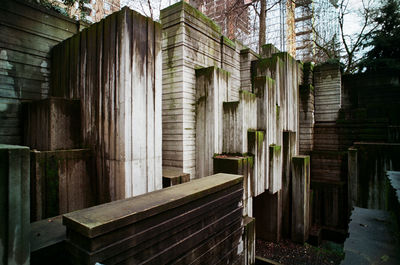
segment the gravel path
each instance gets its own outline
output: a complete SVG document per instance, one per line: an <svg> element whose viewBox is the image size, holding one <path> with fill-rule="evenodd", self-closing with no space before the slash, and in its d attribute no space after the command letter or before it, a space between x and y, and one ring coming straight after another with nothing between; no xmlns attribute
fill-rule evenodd
<svg viewBox="0 0 400 265"><path fill-rule="evenodd" d="M323 265L339 265L344 256L343 251L343 246L325 240L320 247L315 247L308 244L300 245L287 240L283 240L279 243L273 243L257 240L256 243L256 255L278 262L285 265Z"/></svg>

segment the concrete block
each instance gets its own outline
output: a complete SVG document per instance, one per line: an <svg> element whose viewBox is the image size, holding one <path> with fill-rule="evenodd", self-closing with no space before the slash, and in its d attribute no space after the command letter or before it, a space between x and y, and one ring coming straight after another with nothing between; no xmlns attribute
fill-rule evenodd
<svg viewBox="0 0 400 265"><path fill-rule="evenodd" d="M6 145L0 144L0 236L0 264L9 265L26 265L30 264L30 247L29 243L30 229L30 207L29 203L30 185L29 177L30 173L29 162L29 148L22 146Z"/></svg>
<svg viewBox="0 0 400 265"><path fill-rule="evenodd" d="M253 174L253 178L251 180L251 196L257 196L264 192L268 189L268 177L266 167L266 161L265 138L265 131L260 131L248 130L248 152L254 156Z"/></svg>
<svg viewBox="0 0 400 265"><path fill-rule="evenodd" d="M163 188L164 188L184 183L190 181L190 174L186 173L183 172L182 169L178 168L168 167L163 167Z"/></svg>
<svg viewBox="0 0 400 265"><path fill-rule="evenodd" d="M303 243L307 241L309 235L310 225L310 217L309 213L310 209L310 156L294 156L292 159L292 226L291 237L294 242Z"/></svg>
<svg viewBox="0 0 400 265"><path fill-rule="evenodd" d="M358 198L358 192L357 194L358 188L358 158L357 149L353 148L349 148L348 151L348 197L349 203L348 201L349 209L350 209L357 204Z"/></svg>
<svg viewBox="0 0 400 265"><path fill-rule="evenodd" d="M275 193L271 195L268 191L263 193L253 199L253 214L256 220L257 234L256 232L257 238L272 242L279 242L281 238L282 211L282 194L280 190Z"/></svg>
<svg viewBox="0 0 400 265"><path fill-rule="evenodd" d="M222 153L222 146L223 130L222 126L223 122L223 102L228 100L228 90L230 79L230 74L216 67L200 68L196 70L196 143L196 147L195 151L196 155L196 178L199 178L211 175L213 171L213 163L212 159L214 154Z"/></svg>
<svg viewBox="0 0 400 265"><path fill-rule="evenodd" d="M282 172L282 235L287 238L290 238L291 222L291 200L292 196L291 195L292 184L291 177L292 179L291 172L292 157L295 155L296 145L296 132L286 131L283 134L283 147Z"/></svg>
<svg viewBox="0 0 400 265"><path fill-rule="evenodd" d="M244 229L243 233L244 251L245 260L244 264L247 265L251 265L255 264L255 249L256 241L255 243L256 237L256 224L255 219L247 216L246 215L243 219L243 223Z"/></svg>
<svg viewBox="0 0 400 265"><path fill-rule="evenodd" d="M79 100L66 99L50 97L46 99L30 102L24 105L24 144L33 149L44 151L49 151L70 149L79 148L81 144L81 108Z"/></svg>
<svg viewBox="0 0 400 265"><path fill-rule="evenodd" d="M276 193L276 192L281 190L282 186L282 166L281 162L282 154L281 146L279 145L271 144L269 147L269 192L272 193Z"/></svg>
<svg viewBox="0 0 400 265"><path fill-rule="evenodd" d="M74 150L44 151L31 151L31 213L31 217L32 221L36 221L92 206L96 203L96 198L95 183L92 178L93 161L91 151L87 149L76 149Z"/></svg>
<svg viewBox="0 0 400 265"><path fill-rule="evenodd" d="M243 176L243 190L244 188L243 197L243 216L247 215L251 217L253 216L253 204L252 191L254 183L253 167L254 165L254 156L246 156L224 155L215 155L213 161L214 174L221 173L235 174Z"/></svg>

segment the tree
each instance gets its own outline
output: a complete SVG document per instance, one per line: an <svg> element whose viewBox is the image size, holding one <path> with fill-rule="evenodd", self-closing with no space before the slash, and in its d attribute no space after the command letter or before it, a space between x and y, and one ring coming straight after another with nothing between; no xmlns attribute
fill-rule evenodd
<svg viewBox="0 0 400 265"><path fill-rule="evenodd" d="M386 0L385 2L379 10L379 12L374 19L378 26L367 39L363 47L370 49L363 60L360 64L360 71L374 71L386 69L391 69L400 70L400 45L399 47L400 39L400 5L399 0Z"/></svg>
<svg viewBox="0 0 400 265"><path fill-rule="evenodd" d="M346 18L350 16L354 15L354 11L349 10L349 0L340 0L338 7L339 9L338 18L340 30L340 36L342 45L341 54L341 58L344 65L344 72L345 74L357 72L359 64L362 59L361 55L363 51L365 41L368 39L377 27L377 25L374 20L374 15L375 11L374 6L374 0L361 0L362 8L358 11L361 18L360 29L358 33L354 34L347 34L345 29L349 26L346 22Z"/></svg>

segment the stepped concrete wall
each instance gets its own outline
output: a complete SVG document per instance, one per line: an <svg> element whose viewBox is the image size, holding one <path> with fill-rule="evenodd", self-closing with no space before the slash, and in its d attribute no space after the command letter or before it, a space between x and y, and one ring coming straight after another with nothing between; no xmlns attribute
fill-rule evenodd
<svg viewBox="0 0 400 265"><path fill-rule="evenodd" d="M36 4L31 4L26 1L18 0L2 0L0 7L0 51L0 122L2 125L0 128L0 143L13 144L22 144L23 140L23 131L21 117L21 102L23 101L43 99L48 97L50 88L50 82L51 50L55 45L79 32L79 30L82 26L77 22L41 6Z"/></svg>
<svg viewBox="0 0 400 265"><path fill-rule="evenodd" d="M124 8L93 25L53 48L52 53L52 96L81 100L82 138L83 145L93 149L95 156L97 188L100 202L121 199L149 192L162 188L161 149L162 134L161 119L161 25L127 8Z"/></svg>

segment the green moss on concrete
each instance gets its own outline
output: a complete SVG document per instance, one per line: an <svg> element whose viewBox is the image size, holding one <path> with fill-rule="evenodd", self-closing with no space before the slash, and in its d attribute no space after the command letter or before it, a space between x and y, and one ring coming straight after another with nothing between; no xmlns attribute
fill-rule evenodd
<svg viewBox="0 0 400 265"><path fill-rule="evenodd" d="M239 93L241 99L248 101L254 100L256 99L256 95L253 93L246 90L240 90Z"/></svg>
<svg viewBox="0 0 400 265"><path fill-rule="evenodd" d="M221 29L212 19L208 17L197 9L189 4L183 1L179 3L182 5L182 9L184 10L194 17L203 22L208 26L215 31L219 33L221 33Z"/></svg>
<svg viewBox="0 0 400 265"><path fill-rule="evenodd" d="M218 69L214 66L210 66L210 67L201 68L195 69L195 73L196 77L205 76L211 76L213 73L215 69Z"/></svg>
<svg viewBox="0 0 400 265"><path fill-rule="evenodd" d="M248 159L247 157L248 161L248 165L252 168L254 167L254 156L252 155L247 154L249 155L247 155Z"/></svg>
<svg viewBox="0 0 400 265"><path fill-rule="evenodd" d="M222 43L227 45L234 49L236 49L236 45L235 42L234 42L225 36L222 36L221 39L222 39Z"/></svg>
<svg viewBox="0 0 400 265"><path fill-rule="evenodd" d="M280 117L280 106L278 105L276 105L276 117L278 121Z"/></svg>
<svg viewBox="0 0 400 265"><path fill-rule="evenodd" d="M265 132L263 131L257 131L256 133L257 145L259 146L257 146L259 150L262 149L264 142L264 138Z"/></svg>

